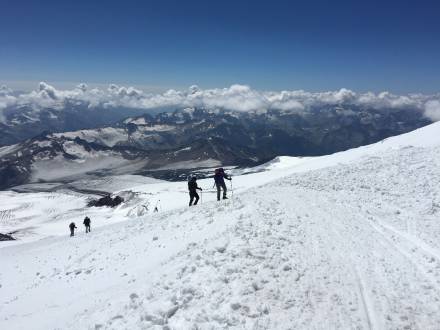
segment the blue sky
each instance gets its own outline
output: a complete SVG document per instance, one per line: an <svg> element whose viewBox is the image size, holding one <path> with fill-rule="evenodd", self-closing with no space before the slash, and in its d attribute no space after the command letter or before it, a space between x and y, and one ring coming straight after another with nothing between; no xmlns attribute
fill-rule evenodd
<svg viewBox="0 0 440 330"><path fill-rule="evenodd" d="M322 0L292 1L273 0L269 1L198 1L112 1L47 1L0 0L0 82L25 86L38 81L59 82L117 83L158 88L185 88L194 83L204 88L222 87L237 83L246 84L261 90L305 89L311 91L334 90L344 87L357 91L376 91L387 90L398 93L416 92L431 93L440 91L440 4L436 1L326 1Z"/></svg>

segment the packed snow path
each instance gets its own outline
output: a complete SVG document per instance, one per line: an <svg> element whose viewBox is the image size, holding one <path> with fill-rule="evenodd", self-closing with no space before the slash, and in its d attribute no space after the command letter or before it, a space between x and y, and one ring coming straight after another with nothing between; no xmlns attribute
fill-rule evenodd
<svg viewBox="0 0 440 330"><path fill-rule="evenodd" d="M100 228L87 235L82 233L71 239L67 237L51 238L32 243L0 249L0 329L310 329L438 329L440 324L440 148L407 147L363 158L356 162L289 176L235 195L233 200L203 204Z"/></svg>

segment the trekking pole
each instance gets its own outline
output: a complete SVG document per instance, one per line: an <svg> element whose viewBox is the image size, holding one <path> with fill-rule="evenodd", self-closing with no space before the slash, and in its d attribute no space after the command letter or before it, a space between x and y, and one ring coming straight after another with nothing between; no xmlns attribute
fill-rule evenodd
<svg viewBox="0 0 440 330"><path fill-rule="evenodd" d="M231 191L231 199L233 199L233 194L234 192L232 184L232 177L230 181Z"/></svg>
<svg viewBox="0 0 440 330"><path fill-rule="evenodd" d="M159 199L156 203L155 209L154 210L155 212L159 212L160 201Z"/></svg>
<svg viewBox="0 0 440 330"><path fill-rule="evenodd" d="M203 190L201 190L200 193L201 193L200 198L201 204L203 204Z"/></svg>

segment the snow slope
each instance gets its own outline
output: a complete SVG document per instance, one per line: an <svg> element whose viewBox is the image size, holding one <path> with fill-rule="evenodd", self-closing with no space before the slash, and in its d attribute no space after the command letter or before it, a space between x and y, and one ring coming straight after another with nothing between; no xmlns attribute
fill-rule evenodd
<svg viewBox="0 0 440 330"><path fill-rule="evenodd" d="M101 211L112 222L138 203L141 193L164 199L162 212L137 216L127 221L99 227L86 235L81 231L76 237L54 236L33 242L0 248L0 328L11 329L356 329L437 329L440 322L440 186L440 122L414 132L373 145L323 157L307 159L281 159L266 166L266 172L234 177L234 197L227 201L215 202L213 193L206 193L202 204L191 208L183 207L185 183L155 183L136 186L124 193L135 196L118 209ZM2 194L2 203L18 197L8 191ZM69 221L60 215L59 223L66 227ZM210 181L201 181L201 185L209 188Z"/></svg>

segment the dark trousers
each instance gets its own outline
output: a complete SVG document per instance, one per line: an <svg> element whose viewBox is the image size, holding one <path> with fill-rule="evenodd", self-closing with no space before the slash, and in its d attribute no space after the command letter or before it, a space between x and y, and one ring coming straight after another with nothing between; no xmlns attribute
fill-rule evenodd
<svg viewBox="0 0 440 330"><path fill-rule="evenodd" d="M91 229L90 225L85 225L86 230L86 234L87 233L91 231Z"/></svg>
<svg viewBox="0 0 440 330"><path fill-rule="evenodd" d="M70 230L70 236L74 236L74 230L72 227Z"/></svg>
<svg viewBox="0 0 440 330"><path fill-rule="evenodd" d="M217 200L220 200L221 189L223 189L223 196L224 200L226 198L227 188L225 182L221 182L223 183L216 183L217 193Z"/></svg>
<svg viewBox="0 0 440 330"><path fill-rule="evenodd" d="M194 190L189 192L190 198L189 206L193 205L193 201L194 201L194 205L198 205L197 204L199 200L199 196L198 193ZM195 198L195 202L194 200Z"/></svg>

